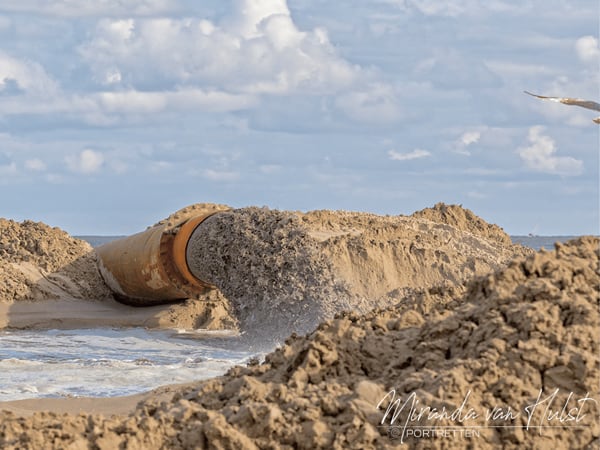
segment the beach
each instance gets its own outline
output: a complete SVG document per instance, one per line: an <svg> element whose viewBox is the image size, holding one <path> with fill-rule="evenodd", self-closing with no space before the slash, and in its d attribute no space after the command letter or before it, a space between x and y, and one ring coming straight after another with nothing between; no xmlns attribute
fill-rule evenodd
<svg viewBox="0 0 600 450"><path fill-rule="evenodd" d="M592 448L600 442L598 331L599 242L597 237L584 237L538 252L513 242L502 229L459 206L439 203L404 217L344 211L284 211L253 207L233 209L222 205L196 204L172 214L163 224L203 212L218 212L198 225L186 250L192 274L215 288L183 301L143 307L130 306L117 300L99 270L99 254L87 243L41 223L0 220L0 327L9 330L71 329L100 327L228 331L259 356L214 378L158 388L126 397L100 398L42 398L1 402L0 447L5 448L214 448L494 448Z"/></svg>

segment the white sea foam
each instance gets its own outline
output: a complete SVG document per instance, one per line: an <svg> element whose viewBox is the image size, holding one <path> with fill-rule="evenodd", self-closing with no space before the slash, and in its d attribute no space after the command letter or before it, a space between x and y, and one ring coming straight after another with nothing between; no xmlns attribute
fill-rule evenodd
<svg viewBox="0 0 600 450"><path fill-rule="evenodd" d="M232 365L242 363L253 355L234 337L225 337L221 334L200 333L193 339L175 332L151 331L140 329L94 329L90 330L0 331L0 401L42 397L81 396L102 397L135 394L166 384L187 382L221 375Z"/></svg>

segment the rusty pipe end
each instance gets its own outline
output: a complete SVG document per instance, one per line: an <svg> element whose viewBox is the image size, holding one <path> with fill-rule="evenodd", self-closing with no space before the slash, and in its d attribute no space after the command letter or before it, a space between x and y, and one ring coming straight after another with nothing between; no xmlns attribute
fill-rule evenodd
<svg viewBox="0 0 600 450"><path fill-rule="evenodd" d="M155 226L137 234L108 243L96 249L100 271L105 281L114 293L116 298L124 303L142 306L150 306L188 298L195 298L214 288L211 284L197 278L191 272L186 259L187 246L194 232L205 219L224 210L218 210L186 218L179 223L166 223Z"/></svg>

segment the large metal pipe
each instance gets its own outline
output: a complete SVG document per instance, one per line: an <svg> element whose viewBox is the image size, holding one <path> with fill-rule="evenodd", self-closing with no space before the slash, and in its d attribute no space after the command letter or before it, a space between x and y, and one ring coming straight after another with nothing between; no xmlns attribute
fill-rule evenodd
<svg viewBox="0 0 600 450"><path fill-rule="evenodd" d="M139 306L150 306L187 298L194 298L215 287L199 279L191 273L186 260L186 249L191 236L199 225L207 218L219 212L215 211L182 219L176 223L169 222L157 225L139 233L107 243L97 248L100 272L117 299L124 303Z"/></svg>

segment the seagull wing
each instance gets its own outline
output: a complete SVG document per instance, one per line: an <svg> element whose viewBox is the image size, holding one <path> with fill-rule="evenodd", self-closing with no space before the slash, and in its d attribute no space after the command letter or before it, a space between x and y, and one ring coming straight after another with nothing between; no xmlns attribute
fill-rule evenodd
<svg viewBox="0 0 600 450"><path fill-rule="evenodd" d="M564 104L578 106L592 110L599 111L600 111L600 103L580 99L566 98L561 98L559 101Z"/></svg>
<svg viewBox="0 0 600 450"><path fill-rule="evenodd" d="M534 94L530 92L524 91L527 94L535 97L540 99L558 102L569 105L573 105L597 111L600 111L600 103L595 102L581 99L571 98L555 97L551 97Z"/></svg>

